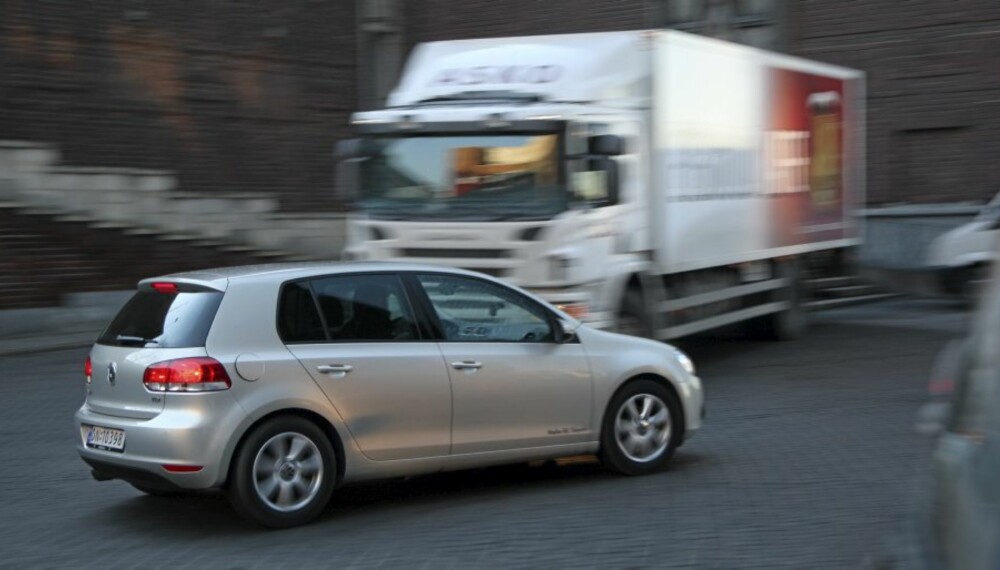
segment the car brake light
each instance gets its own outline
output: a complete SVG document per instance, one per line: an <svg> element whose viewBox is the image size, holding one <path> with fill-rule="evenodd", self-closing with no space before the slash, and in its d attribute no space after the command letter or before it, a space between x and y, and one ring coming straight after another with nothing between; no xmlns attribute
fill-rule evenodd
<svg viewBox="0 0 1000 570"><path fill-rule="evenodd" d="M90 356L87 356L85 360L84 371L86 382L89 385L92 381L92 362Z"/></svg>
<svg viewBox="0 0 1000 570"><path fill-rule="evenodd" d="M155 291L161 293L178 293L178 288L177 284L173 283L165 282L151 282L151 288Z"/></svg>
<svg viewBox="0 0 1000 570"><path fill-rule="evenodd" d="M231 388L231 381L224 367L217 360L207 357L192 357L165 361L153 364L146 368L143 377L143 383L148 390L156 392L200 392L224 390Z"/></svg>

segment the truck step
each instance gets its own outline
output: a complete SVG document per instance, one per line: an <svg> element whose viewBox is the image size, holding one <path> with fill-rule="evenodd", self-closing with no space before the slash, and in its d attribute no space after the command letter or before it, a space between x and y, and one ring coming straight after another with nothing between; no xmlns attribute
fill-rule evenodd
<svg viewBox="0 0 1000 570"><path fill-rule="evenodd" d="M805 284L807 288L814 291L819 290L839 287L843 287L852 285L859 284L859 279L851 275L842 275L840 276L814 278L805 280Z"/></svg>
<svg viewBox="0 0 1000 570"><path fill-rule="evenodd" d="M882 292L878 287L870 284L856 284L843 286L826 288L815 292L816 297L829 298L839 298L858 297L865 296Z"/></svg>
<svg viewBox="0 0 1000 570"><path fill-rule="evenodd" d="M804 304L805 308L809 311L814 312L876 302L900 296L895 293L877 293L873 294L853 297L835 298L812 301Z"/></svg>

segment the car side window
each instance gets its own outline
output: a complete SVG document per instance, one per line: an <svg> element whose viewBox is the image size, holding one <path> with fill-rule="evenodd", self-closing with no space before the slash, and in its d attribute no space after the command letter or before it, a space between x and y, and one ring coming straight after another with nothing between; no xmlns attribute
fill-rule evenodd
<svg viewBox="0 0 1000 570"><path fill-rule="evenodd" d="M445 339L449 341L480 342L553 342L555 337L547 312L543 306L503 286L482 280L460 276L437 274L425 274L417 276L431 303L442 325Z"/></svg>
<svg viewBox="0 0 1000 570"><path fill-rule="evenodd" d="M399 341L419 339L416 323L401 279L398 275L376 274L363 274L326 277L312 280L310 284L323 317L330 341Z"/></svg>
<svg viewBox="0 0 1000 570"><path fill-rule="evenodd" d="M278 309L278 330L280 338L286 343L323 342L327 340L319 313L311 291L307 283L303 282L287 283L282 289Z"/></svg>

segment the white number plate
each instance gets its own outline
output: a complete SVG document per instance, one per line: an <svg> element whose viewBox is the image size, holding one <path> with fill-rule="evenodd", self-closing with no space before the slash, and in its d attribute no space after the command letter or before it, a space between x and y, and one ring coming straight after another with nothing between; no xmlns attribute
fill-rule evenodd
<svg viewBox="0 0 1000 570"><path fill-rule="evenodd" d="M125 444L125 432L121 430L96 426L87 426L83 426L86 446L109 451L123 451Z"/></svg>

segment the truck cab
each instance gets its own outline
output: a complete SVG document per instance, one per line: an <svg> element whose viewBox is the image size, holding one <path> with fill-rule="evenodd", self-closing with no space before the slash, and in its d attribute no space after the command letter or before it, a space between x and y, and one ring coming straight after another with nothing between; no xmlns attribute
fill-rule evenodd
<svg viewBox="0 0 1000 570"><path fill-rule="evenodd" d="M634 66L614 64L649 55L634 36L601 35L607 57L591 61L576 58L564 47L533 46L528 65L511 63L526 59L492 41L432 43L418 47L387 109L356 113L351 122L358 137L340 145L340 188L353 205L344 258L363 260L405 260L455 266L496 276L528 289L599 327L613 326L614 308L603 303L611 273L628 274L629 267L643 263L641 252L649 246L642 238L646 215L641 145L647 144L645 121L649 95L633 88L634 96L620 97L642 72Z"/></svg>

